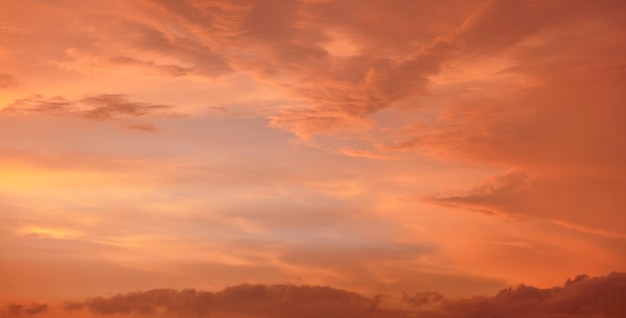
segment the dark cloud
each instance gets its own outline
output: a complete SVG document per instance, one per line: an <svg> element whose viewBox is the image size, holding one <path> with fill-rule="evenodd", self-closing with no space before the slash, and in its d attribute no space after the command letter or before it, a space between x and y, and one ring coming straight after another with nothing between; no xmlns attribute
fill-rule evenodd
<svg viewBox="0 0 626 318"><path fill-rule="evenodd" d="M164 289L116 295L108 298L93 298L80 303L69 303L64 307L70 312L84 308L94 313L101 314L117 314L165 312L175 313L185 317L197 317L209 316L213 313L228 313L247 314L252 317L263 316L282 318L293 317L305 317L401 317L397 312L376 308L378 302L354 293L329 287L311 286L273 285L251 285L247 284L228 288L216 293L192 290L180 290Z"/></svg>
<svg viewBox="0 0 626 318"><path fill-rule="evenodd" d="M6 305L3 311L7 313L11 317L24 316L28 316L40 314L45 313L48 309L48 304L35 303L27 304L16 304L13 303Z"/></svg>
<svg viewBox="0 0 626 318"><path fill-rule="evenodd" d="M445 302L441 307L448 315L442 317L461 317L465 318L494 317L508 317L512 318L533 317L541 318L556 317L624 317L626 313L626 273L614 273L607 276L584 279L578 278L562 287L543 289L522 285L516 288L510 288L502 291L492 298L479 297L458 301Z"/></svg>
<svg viewBox="0 0 626 318"><path fill-rule="evenodd" d="M225 313L250 317L312 317L411 317L434 318L475 318L496 317L519 318L554 318L611 317L620 318L626 316L626 273L613 273L607 276L595 277L580 275L566 282L563 286L543 289L524 285L503 290L491 298L483 296L457 300L447 299L437 292L420 292L413 294L404 294L399 305L382 296L368 297L344 290L318 286L270 285L241 285L227 288L215 293L190 289L186 290L160 289L116 295L111 297L97 297L81 302L67 303L64 308L69 315L78 310L87 310L93 313L106 315L171 313L186 317L218 316Z"/></svg>
<svg viewBox="0 0 626 318"><path fill-rule="evenodd" d="M401 301L406 304L413 307L420 307L437 303L441 302L444 298L443 295L437 292L430 292L419 292L412 294L403 293L402 299Z"/></svg>
<svg viewBox="0 0 626 318"><path fill-rule="evenodd" d="M116 94L102 94L98 95L89 96L76 100L70 100L60 96L49 98L38 95L28 98L16 100L0 112L0 114L23 113L32 113L71 116L93 120L112 121L116 121L121 123L123 127L130 129L151 132L156 130L154 126L144 123L135 121L139 118L169 118L179 116L173 110L174 106L131 101L126 95Z"/></svg>
<svg viewBox="0 0 626 318"><path fill-rule="evenodd" d="M82 116L99 120L108 119L119 117L131 117L154 116L162 115L172 108L172 106L136 102L129 101L126 96L117 94L102 94L104 95L91 96L81 99L80 103L88 106L88 109L82 110Z"/></svg>

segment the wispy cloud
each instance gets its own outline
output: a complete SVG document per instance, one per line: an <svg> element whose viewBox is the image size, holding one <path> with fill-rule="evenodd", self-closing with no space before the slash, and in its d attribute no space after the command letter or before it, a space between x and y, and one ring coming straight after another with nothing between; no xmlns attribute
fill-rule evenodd
<svg viewBox="0 0 626 318"><path fill-rule="evenodd" d="M20 99L13 102L1 111L6 115L14 113L21 114L25 113L66 116L74 116L85 119L107 121L114 121L122 123L124 128L143 131L154 132L155 128L149 124L135 123L136 118L170 118L179 116L174 111L174 106L137 102L129 100L127 96L118 94L104 94L89 96L76 100L69 100L60 96L49 98L37 95L29 98Z"/></svg>
<svg viewBox="0 0 626 318"><path fill-rule="evenodd" d="M616 238L626 238L622 230L625 225L618 216L626 204L622 198L621 193L626 190L626 185L622 181L580 176L561 176L557 178L552 178L545 176L532 176L522 171L514 171L502 176L488 178L475 188L463 193L455 195L445 195L427 198L431 202L448 206L450 205L465 208L472 210L485 211L495 214L516 219L533 217L545 219L568 228L590 233ZM600 211L603 215L611 218L600 218L587 211Z"/></svg>

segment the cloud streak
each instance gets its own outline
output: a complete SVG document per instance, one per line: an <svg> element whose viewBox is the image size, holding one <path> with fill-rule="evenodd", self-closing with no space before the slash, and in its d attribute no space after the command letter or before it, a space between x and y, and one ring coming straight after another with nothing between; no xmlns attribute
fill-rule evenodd
<svg viewBox="0 0 626 318"><path fill-rule="evenodd" d="M12 303L5 306L2 310L11 317L27 316L31 316L40 314L45 313L48 309L49 305L46 303L17 304Z"/></svg>
<svg viewBox="0 0 626 318"><path fill-rule="evenodd" d="M170 118L179 116L171 110L173 110L173 106L130 101L127 96L119 94L102 94L89 96L76 100L69 100L60 96L49 98L37 95L30 98L20 99L15 101L2 110L5 115L16 114L37 114L67 116L73 116L86 119L100 121L111 121L125 123L124 127L129 129L152 132L156 129L148 124L135 123L136 118Z"/></svg>

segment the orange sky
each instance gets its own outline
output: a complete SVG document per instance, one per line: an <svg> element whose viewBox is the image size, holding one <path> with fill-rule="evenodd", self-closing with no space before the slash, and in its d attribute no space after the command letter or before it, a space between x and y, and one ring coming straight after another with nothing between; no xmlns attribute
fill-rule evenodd
<svg viewBox="0 0 626 318"><path fill-rule="evenodd" d="M158 288L198 288L212 291L243 283L327 285L368 294L435 291L454 296L490 295L507 286L522 283L543 287L558 285L577 274L604 275L612 271L626 271L626 9L625 1L456 0L442 1L392 0L102 0L0 1L0 299L68 299Z"/></svg>

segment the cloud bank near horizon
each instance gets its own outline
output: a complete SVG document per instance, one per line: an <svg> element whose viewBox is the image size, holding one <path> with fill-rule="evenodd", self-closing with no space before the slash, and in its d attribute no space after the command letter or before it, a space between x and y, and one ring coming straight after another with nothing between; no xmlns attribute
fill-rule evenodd
<svg viewBox="0 0 626 318"><path fill-rule="evenodd" d="M201 291L193 289L158 289L120 294L114 296L89 298L83 301L68 302L49 311L48 304L32 304L28 305L10 304L3 308L12 317L28 316L51 317L84 317L89 314L97 316L122 317L270 317L278 318L296 317L341 317L345 318L360 317L412 317L445 318L523 317L544 318L623 317L626 313L626 273L612 273L606 276L594 277L583 275L567 280L563 286L543 289L525 285L505 289L493 296L482 296L460 299L448 299L442 295L434 292L405 293L401 299L391 295L363 296L353 292L326 286L256 285L247 284L230 287L218 292Z"/></svg>

